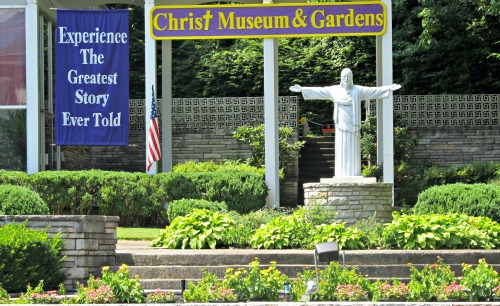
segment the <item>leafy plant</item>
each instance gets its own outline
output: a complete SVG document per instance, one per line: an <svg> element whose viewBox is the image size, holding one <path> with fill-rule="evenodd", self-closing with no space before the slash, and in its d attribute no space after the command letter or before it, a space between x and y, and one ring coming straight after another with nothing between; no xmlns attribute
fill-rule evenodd
<svg viewBox="0 0 500 306"><path fill-rule="evenodd" d="M451 300L464 300L466 296L466 293L464 289L461 285L454 282L452 282L452 283L448 285L444 285L437 293L437 299L442 301Z"/></svg>
<svg viewBox="0 0 500 306"><path fill-rule="evenodd" d="M386 248L407 249L411 249L415 250L419 249L462 248L480 248L489 249L497 247L500 241L499 236L500 224L487 218L455 214L439 215L435 214L425 215L402 215L397 212L393 212L393 222L385 225L383 233L383 243Z"/></svg>
<svg viewBox="0 0 500 306"><path fill-rule="evenodd" d="M167 213L166 211L167 217L170 223L178 216L184 216L190 213L194 208L203 209L214 211L218 211L222 213L227 213L227 205L223 202L215 202L209 201L202 199L181 199L179 200L175 200L168 204Z"/></svg>
<svg viewBox="0 0 500 306"><path fill-rule="evenodd" d="M251 156L247 160L248 164L252 166L261 167L265 166L264 143L264 139L265 129L263 124L254 127L250 126L244 126L238 127L236 131L232 133L234 138L238 143L249 145L251 152ZM283 170L286 173L289 166L298 155L300 150L304 145L305 141L298 141L290 144L290 140L292 135L293 129L288 127L280 127L278 132L279 142L279 168Z"/></svg>
<svg viewBox="0 0 500 306"><path fill-rule="evenodd" d="M220 279L214 274L209 272L203 267L203 276L201 280L196 283L192 282L188 282L187 288L183 293L184 300L187 302L201 302L205 303L211 301L236 301L237 297L238 296L234 293L234 289L226 287Z"/></svg>
<svg viewBox="0 0 500 306"><path fill-rule="evenodd" d="M449 265L445 264L442 258L438 256L436 264L426 265L420 272L415 266L410 263L408 264L411 273L408 287L410 291L408 297L409 301L429 301L432 299L437 297L441 290L455 281L455 275Z"/></svg>
<svg viewBox="0 0 500 306"><path fill-rule="evenodd" d="M311 247L321 242L336 241L339 243L339 249L351 249L349 250L365 249L367 240L366 237L366 233L362 231L355 227L345 227L345 222L340 223L336 223L317 225L312 232L312 242Z"/></svg>
<svg viewBox="0 0 500 306"><path fill-rule="evenodd" d="M90 275L87 284L89 286L85 287L83 284L79 284L77 292L77 296L74 298L74 302L80 304L110 304L118 302L118 298L112 291L109 286L103 284L99 278L95 279L93 275Z"/></svg>
<svg viewBox="0 0 500 306"><path fill-rule="evenodd" d="M124 303L140 303L144 302L144 293L137 274L134 279L129 276L128 266L126 264L122 264L118 270L114 273L110 271L109 267L106 266L102 268L102 284L109 287L110 289L115 295L119 302Z"/></svg>
<svg viewBox="0 0 500 306"><path fill-rule="evenodd" d="M228 242L229 233L234 229L234 222L231 217L227 214L199 209L195 209L189 215L178 217L158 235L152 243L152 246L161 246L173 249L179 248L186 249L184 248L199 249L208 248L215 249L217 245L220 245Z"/></svg>
<svg viewBox="0 0 500 306"><path fill-rule="evenodd" d="M291 215L285 216L280 216L272 220L268 224L263 224L260 228L256 230L250 241L251 248L279 249L289 247L303 246L306 242L311 230L313 229L312 224L306 221L306 209L300 209L295 211Z"/></svg>
<svg viewBox="0 0 500 306"><path fill-rule="evenodd" d="M500 282L498 278L498 274L491 265L489 265L484 259L480 259L477 266L474 268L468 264L462 264L463 277L461 279L460 284L464 289L467 295L468 301L477 301L484 300L488 301L492 299L494 294L493 289L500 285Z"/></svg>
<svg viewBox="0 0 500 306"><path fill-rule="evenodd" d="M266 269L261 269L257 257L249 265L249 270L241 268L236 271L232 268L227 269L224 277L223 284L229 288L233 289L239 300L260 299L267 301L279 301L279 290L282 289L284 283L289 281L288 277L277 269L276 262L271 262L269 267Z"/></svg>
<svg viewBox="0 0 500 306"><path fill-rule="evenodd" d="M332 262L324 269L310 269L305 265L303 271L298 273L296 279L291 281L291 295L293 300L299 301L306 288L307 281L316 279L316 273L318 273L319 281L318 285L319 291L315 294L311 296L311 300L320 301L332 301L337 300L335 295L336 289L339 285L359 285L361 289L369 296L370 288L370 282L359 273L356 268L341 267L338 262Z"/></svg>
<svg viewBox="0 0 500 306"><path fill-rule="evenodd" d="M3 288L2 284L0 282L0 304L4 304L8 302L9 302L10 298L11 298L7 291Z"/></svg>

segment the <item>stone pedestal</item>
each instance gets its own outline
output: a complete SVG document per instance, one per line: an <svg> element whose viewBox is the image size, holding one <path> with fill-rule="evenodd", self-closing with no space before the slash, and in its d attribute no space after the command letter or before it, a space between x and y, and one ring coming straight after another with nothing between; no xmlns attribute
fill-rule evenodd
<svg viewBox="0 0 500 306"><path fill-rule="evenodd" d="M375 178L352 177L336 178L322 178L319 183L308 183L304 184L304 202L305 206L312 206L317 205L335 209L338 213L334 221L339 222L345 222L351 225L357 221L364 220L375 215L377 221L382 222L392 222L392 202L393 195L392 191L393 187L391 183L378 183Z"/></svg>

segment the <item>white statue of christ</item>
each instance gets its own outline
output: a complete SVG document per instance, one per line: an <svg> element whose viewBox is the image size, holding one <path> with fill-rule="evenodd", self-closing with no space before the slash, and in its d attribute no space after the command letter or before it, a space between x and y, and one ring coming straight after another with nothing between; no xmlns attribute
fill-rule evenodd
<svg viewBox="0 0 500 306"><path fill-rule="evenodd" d="M353 75L350 69L346 68L341 71L341 80L339 85L324 87L302 87L299 85L290 86L290 90L294 92L301 92L305 100L330 100L334 102L334 108L333 117L335 125L335 177L340 177L361 176L361 152L360 137L361 115L361 101L368 99L381 99L388 98L390 92L402 87L398 84L393 84L388 86L376 87L366 87L353 84Z"/></svg>

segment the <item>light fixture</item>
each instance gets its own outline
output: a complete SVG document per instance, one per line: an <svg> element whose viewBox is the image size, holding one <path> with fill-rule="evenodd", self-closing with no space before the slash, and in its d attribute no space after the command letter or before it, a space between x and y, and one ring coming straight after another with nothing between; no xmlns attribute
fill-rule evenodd
<svg viewBox="0 0 500 306"><path fill-rule="evenodd" d="M316 273L316 280L319 285L318 266L317 262L323 262L328 263L339 260L339 251L338 242L334 241L332 242L328 242L320 243L315 245L314 256L315 267Z"/></svg>

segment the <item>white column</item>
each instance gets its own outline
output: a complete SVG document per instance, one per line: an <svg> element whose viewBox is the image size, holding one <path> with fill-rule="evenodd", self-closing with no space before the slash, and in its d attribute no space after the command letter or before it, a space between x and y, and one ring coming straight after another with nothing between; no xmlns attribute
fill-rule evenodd
<svg viewBox="0 0 500 306"><path fill-rule="evenodd" d="M152 91L151 86L153 85L155 89L155 95L158 90L156 85L156 41L150 36L150 27L151 23L150 16L150 12L154 5L154 0L145 0L144 9L144 13L145 35L144 39L145 43L145 128L146 146L144 163L144 167L146 170L147 147L148 131L150 118L152 97ZM147 173L150 174L156 174L158 168L155 162Z"/></svg>
<svg viewBox="0 0 500 306"><path fill-rule="evenodd" d="M41 148L39 133L44 131L39 131L40 121L40 102L41 100L39 90L39 48L38 23L39 17L38 6L35 1L29 1L26 7L25 23L26 55L26 86L27 108L26 115L27 167L27 173L30 174L40 171L41 164L44 160L40 155L40 146Z"/></svg>
<svg viewBox="0 0 500 306"><path fill-rule="evenodd" d="M279 131L278 118L278 39L263 39L264 49L264 113L265 135L265 172L266 182L269 189L269 194L266 200L266 206L270 208L276 208L280 205L279 182L279 138L278 131Z"/></svg>
<svg viewBox="0 0 500 306"><path fill-rule="evenodd" d="M377 122L376 120L377 128L376 130L377 134L377 165L383 164L383 129L382 131L383 125L383 100L379 98L376 102L376 116ZM377 81L376 86L382 86L382 41L382 36L376 36L376 77Z"/></svg>
<svg viewBox="0 0 500 306"><path fill-rule="evenodd" d="M382 106L383 112L383 173L383 179L385 183L394 183L394 157L393 134L393 95L391 91L388 99L385 100ZM389 85L393 83L392 43L392 0L383 0L382 2L386 5L387 11L387 20L386 31L382 36L382 53L381 57L382 63L382 81L383 85Z"/></svg>
<svg viewBox="0 0 500 306"><path fill-rule="evenodd" d="M160 121L161 133L162 167L162 172L170 172L172 169L172 164L173 160L172 153L173 142L172 133L172 40L162 40L162 92L161 115L161 123Z"/></svg>

